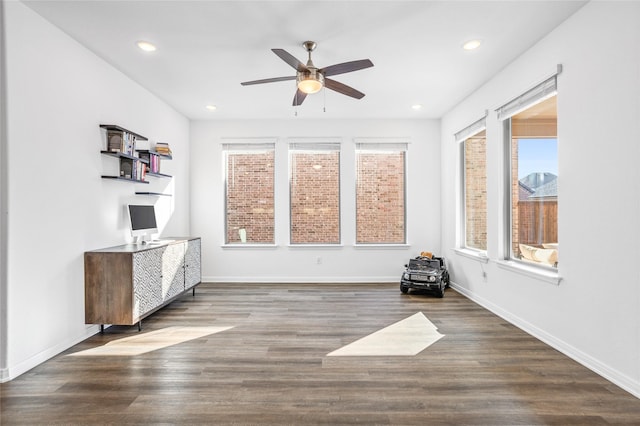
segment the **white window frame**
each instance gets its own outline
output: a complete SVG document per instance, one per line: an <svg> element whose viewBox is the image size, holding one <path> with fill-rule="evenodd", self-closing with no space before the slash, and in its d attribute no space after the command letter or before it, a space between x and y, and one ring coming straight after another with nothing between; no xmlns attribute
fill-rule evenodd
<svg viewBox="0 0 640 426"><path fill-rule="evenodd" d="M495 110L498 120L502 122L503 136L503 165L504 169L503 176L503 239L501 243L501 258L497 263L499 267L527 276L558 285L562 279L559 274L559 267L557 268L531 262L526 262L514 257L512 250L512 199L511 126L511 117L537 104L558 94L557 77L562 71L562 66L558 64L557 71L543 81Z"/></svg>
<svg viewBox="0 0 640 426"><path fill-rule="evenodd" d="M221 145L223 166L222 169L224 185L223 220L223 227L224 231L222 247L264 247L275 246L276 235L275 230L276 221L275 214L275 196L276 152L275 139L271 138L231 138L229 139L224 139ZM227 194L229 172L228 167L228 153L250 153L265 152L271 150L274 154L273 199L274 199L273 238L271 242L253 242L249 243L237 242L230 242L227 240L228 236L227 204L228 192Z"/></svg>
<svg viewBox="0 0 640 426"><path fill-rule="evenodd" d="M463 129L455 133L455 140L459 145L460 171L460 197L459 202L460 224L460 233L458 237L458 249L462 251L468 251L471 255L483 258L487 258L487 251L474 247L467 246L467 222L466 193L466 163L465 148L467 140L481 132L486 130L486 122L487 112L484 116ZM485 137L485 149L486 147L486 135ZM488 244L488 233L486 243Z"/></svg>
<svg viewBox="0 0 640 426"><path fill-rule="evenodd" d="M337 246L342 244L341 219L342 221L341 200L341 161L342 157L341 152L341 139L334 137L325 137L323 138L293 138L289 140L288 149L289 165L288 169L289 191L289 244L292 246ZM292 155L296 152L302 151L312 153L319 153L338 152L338 215L338 242L293 242L292 227L293 227L292 204L293 200L292 193L293 165Z"/></svg>
<svg viewBox="0 0 640 426"><path fill-rule="evenodd" d="M356 145L355 154L355 167L356 171L355 178L355 193L356 197L355 208L355 221L354 238L355 246L364 247L368 247L379 246L384 247L399 246L404 247L408 245L407 240L408 231L407 210L408 198L407 200L408 172L408 154L410 141L406 138L357 138L354 140ZM403 217L404 233L402 242L358 242L358 212L357 193L359 170L358 164L360 151L381 152L391 152L396 153L400 151L404 151L404 173L403 192L404 208Z"/></svg>

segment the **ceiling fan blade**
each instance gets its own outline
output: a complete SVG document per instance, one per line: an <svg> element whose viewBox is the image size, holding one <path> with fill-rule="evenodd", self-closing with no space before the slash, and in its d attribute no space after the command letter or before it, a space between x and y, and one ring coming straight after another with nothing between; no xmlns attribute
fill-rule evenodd
<svg viewBox="0 0 640 426"><path fill-rule="evenodd" d="M305 99L307 95L307 94L303 92L298 89L295 94L294 97L292 105L294 106L298 106L302 104Z"/></svg>
<svg viewBox="0 0 640 426"><path fill-rule="evenodd" d="M322 73L326 76L330 76L359 70L371 67L373 67L373 63L368 59L362 59L364 60L359 60L342 63L329 66L319 70Z"/></svg>
<svg viewBox="0 0 640 426"><path fill-rule="evenodd" d="M291 66L298 71L304 71L308 69L305 65L292 55L286 51L282 49L271 49L274 53Z"/></svg>
<svg viewBox="0 0 640 426"><path fill-rule="evenodd" d="M325 87L340 93L354 98L359 99L364 98L365 94L351 87L337 81L331 79L325 78L324 83Z"/></svg>
<svg viewBox="0 0 640 426"><path fill-rule="evenodd" d="M244 86L249 85L268 83L291 80L295 80L297 76L287 76L285 77L281 77L264 79L251 81L243 82L240 84Z"/></svg>

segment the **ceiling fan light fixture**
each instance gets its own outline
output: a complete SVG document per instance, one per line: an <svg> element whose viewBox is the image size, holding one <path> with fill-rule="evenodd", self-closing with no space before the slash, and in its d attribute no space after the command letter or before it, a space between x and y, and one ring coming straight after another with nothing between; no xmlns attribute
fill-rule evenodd
<svg viewBox="0 0 640 426"><path fill-rule="evenodd" d="M309 78L310 79L304 79L298 82L298 89L304 93L311 94L319 92L323 87L322 83L317 80Z"/></svg>
<svg viewBox="0 0 640 426"><path fill-rule="evenodd" d="M303 72L299 72L297 78L297 86L300 91L307 94L311 94L319 92L322 88L324 84L324 76L315 69L312 68L307 71Z"/></svg>

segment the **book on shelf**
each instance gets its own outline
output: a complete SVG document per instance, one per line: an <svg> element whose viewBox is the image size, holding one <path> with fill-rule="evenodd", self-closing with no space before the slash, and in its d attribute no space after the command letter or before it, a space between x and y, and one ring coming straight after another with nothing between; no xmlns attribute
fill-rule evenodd
<svg viewBox="0 0 640 426"><path fill-rule="evenodd" d="M158 155L152 155L150 159L150 170L154 173L159 173L160 171L160 159Z"/></svg>
<svg viewBox="0 0 640 426"><path fill-rule="evenodd" d="M159 154L166 155L170 156L172 154L168 143L161 142L157 142L155 147L155 151L159 153Z"/></svg>
<svg viewBox="0 0 640 426"><path fill-rule="evenodd" d="M160 173L160 159L159 154L145 150L141 150L137 152L139 157L144 160L148 163L146 168L148 172L155 173Z"/></svg>
<svg viewBox="0 0 640 426"><path fill-rule="evenodd" d="M143 181L145 179L146 171L146 164L141 161L136 161L136 174L135 179Z"/></svg>

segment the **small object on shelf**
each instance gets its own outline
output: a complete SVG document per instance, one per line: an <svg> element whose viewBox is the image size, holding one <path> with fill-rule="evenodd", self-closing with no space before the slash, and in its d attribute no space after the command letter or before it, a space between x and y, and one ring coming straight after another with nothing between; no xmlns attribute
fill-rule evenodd
<svg viewBox="0 0 640 426"><path fill-rule="evenodd" d="M122 159L120 162L120 177L122 177L132 179L134 178L134 174L132 173L133 165L134 160L126 159Z"/></svg>

